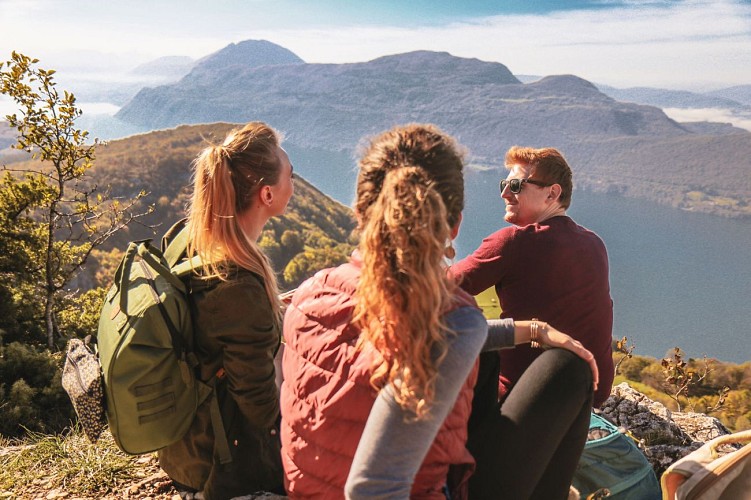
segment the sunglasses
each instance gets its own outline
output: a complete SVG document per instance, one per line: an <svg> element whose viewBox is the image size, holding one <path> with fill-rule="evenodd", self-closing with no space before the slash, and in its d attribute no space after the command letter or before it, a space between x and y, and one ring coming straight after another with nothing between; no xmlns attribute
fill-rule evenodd
<svg viewBox="0 0 751 500"><path fill-rule="evenodd" d="M501 194L508 184L510 192L514 194L519 194L521 191L524 183L528 183L543 187L551 186L552 184L527 178L525 179L509 179L511 180L502 179L500 182L500 188Z"/></svg>

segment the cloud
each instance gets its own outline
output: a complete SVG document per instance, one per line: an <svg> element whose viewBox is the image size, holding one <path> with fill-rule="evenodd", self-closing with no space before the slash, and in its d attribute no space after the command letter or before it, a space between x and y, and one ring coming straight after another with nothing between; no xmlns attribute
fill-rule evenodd
<svg viewBox="0 0 751 500"><path fill-rule="evenodd" d="M346 26L335 30L279 30L255 33L291 49L308 62L349 62L366 60L382 55L420 49L447 51L455 55L501 62L513 72L523 74L575 74L596 82L619 86L669 86L675 88L697 88L751 83L751 6L738 2L722 0L718 1L649 2L607 9L564 11L541 15L501 15L433 27L406 28Z"/></svg>
<svg viewBox="0 0 751 500"><path fill-rule="evenodd" d="M676 121L681 122L698 122L705 121L719 123L728 123L740 128L751 131L751 114L738 114L729 109L715 108L664 108L663 110L667 116Z"/></svg>
<svg viewBox="0 0 751 500"><path fill-rule="evenodd" d="M89 0L66 2L46 0L0 0L0 47L13 47L39 58L49 67L75 66L78 60L113 74L163 55L187 55L198 59L233 42L249 39L266 39L290 49L308 62L337 63L365 61L385 55L420 49L446 51L458 56L501 62L513 72L526 75L575 74L591 81L618 87L649 86L696 90L751 83L751 4L740 0L708 0L650 1L625 0L596 2L596 9L555 11L547 14L509 14L458 20L453 22L412 27L380 25L376 16L367 25L353 23L335 12L336 2L325 3L329 10L316 11L315 21L305 22L306 14L283 16L288 2L260 3L254 7L228 0L198 11L209 4L195 1L147 3L141 0L111 4ZM102 54L95 56L81 51L94 49Z"/></svg>

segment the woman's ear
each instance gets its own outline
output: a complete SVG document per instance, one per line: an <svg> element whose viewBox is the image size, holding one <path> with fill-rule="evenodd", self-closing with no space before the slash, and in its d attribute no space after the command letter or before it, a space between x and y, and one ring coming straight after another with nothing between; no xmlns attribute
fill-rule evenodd
<svg viewBox="0 0 751 500"><path fill-rule="evenodd" d="M259 191L259 195L261 203L269 207L273 201L273 192L270 186L264 184Z"/></svg>

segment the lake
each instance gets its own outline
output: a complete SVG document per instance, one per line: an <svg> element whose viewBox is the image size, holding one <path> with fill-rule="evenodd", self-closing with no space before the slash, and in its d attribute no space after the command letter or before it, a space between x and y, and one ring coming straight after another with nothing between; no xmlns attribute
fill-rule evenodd
<svg viewBox="0 0 751 500"><path fill-rule="evenodd" d="M614 302L614 337L627 336L635 347L634 354L661 357L678 345L688 357L700 358L704 355L724 361L739 363L751 360L751 344L748 340L751 321L751 222L683 211L642 200L575 190L569 214L580 224L596 232L605 241L610 257L611 292ZM466 176L466 207L462 227L456 243L457 258L464 257L480 244L482 238L503 225L503 204L498 191L499 171L469 171ZM330 196L351 207L354 193L355 163L351 154L309 150L286 146L297 172Z"/></svg>

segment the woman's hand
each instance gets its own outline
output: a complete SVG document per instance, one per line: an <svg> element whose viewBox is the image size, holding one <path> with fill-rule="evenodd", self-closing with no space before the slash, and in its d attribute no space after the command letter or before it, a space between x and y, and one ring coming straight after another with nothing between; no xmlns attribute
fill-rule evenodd
<svg viewBox="0 0 751 500"><path fill-rule="evenodd" d="M594 390L598 388L599 374L594 355L584 347L582 343L566 334L554 328L548 324L546 327L539 329L540 337L540 344L545 347L556 347L566 349L572 352L587 362L592 370Z"/></svg>

